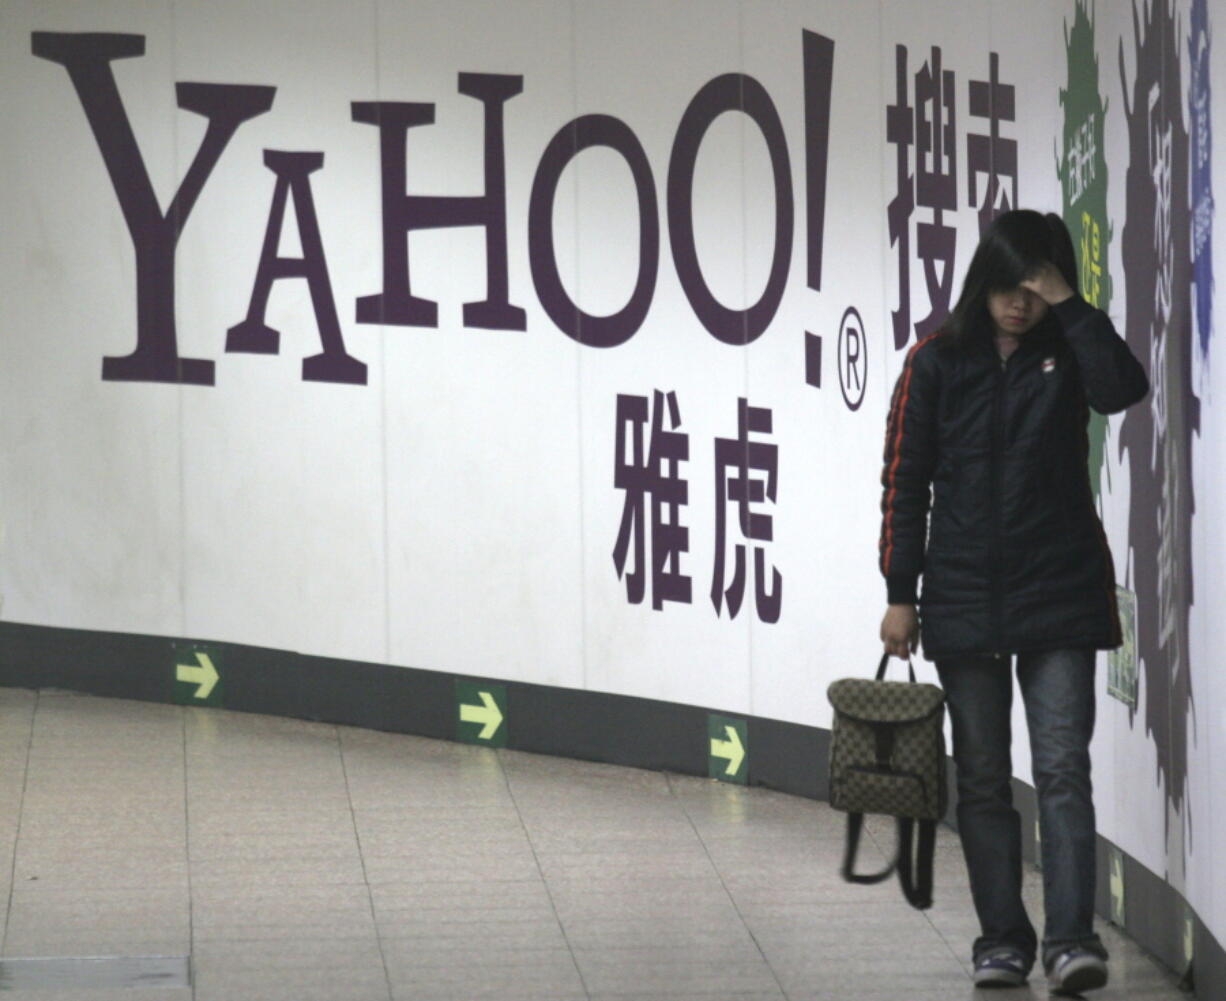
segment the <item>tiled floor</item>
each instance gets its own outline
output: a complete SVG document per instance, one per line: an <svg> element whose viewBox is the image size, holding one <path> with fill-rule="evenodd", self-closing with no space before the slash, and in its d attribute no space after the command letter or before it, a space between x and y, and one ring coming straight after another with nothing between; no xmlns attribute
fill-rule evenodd
<svg viewBox="0 0 1226 1001"><path fill-rule="evenodd" d="M935 907L923 914L906 907L895 883L850 887L837 878L844 819L821 803L716 782L277 718L0 688L0 957L191 957L191 988L33 990L0 988L3 998L73 1001L425 1001L494 998L512 1001L778 1001L928 1001L973 998L966 953L975 931L956 836L941 831ZM1112 983L1098 998L1148 1001L1184 998L1166 974L1111 928L1102 928L1113 954ZM1027 988L981 995L1006 1001L1047 996L1040 977ZM1039 889L1031 877L1029 891L1037 914Z"/></svg>

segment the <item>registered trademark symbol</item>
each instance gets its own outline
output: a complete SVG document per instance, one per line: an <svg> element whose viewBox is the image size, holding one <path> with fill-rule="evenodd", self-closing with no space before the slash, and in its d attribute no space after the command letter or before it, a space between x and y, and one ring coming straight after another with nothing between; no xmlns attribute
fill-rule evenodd
<svg viewBox="0 0 1226 1001"><path fill-rule="evenodd" d="M853 411L857 410L863 401L866 385L866 342L862 319L855 307L848 307L843 316L840 327L838 342L838 374L841 390L847 406Z"/></svg>

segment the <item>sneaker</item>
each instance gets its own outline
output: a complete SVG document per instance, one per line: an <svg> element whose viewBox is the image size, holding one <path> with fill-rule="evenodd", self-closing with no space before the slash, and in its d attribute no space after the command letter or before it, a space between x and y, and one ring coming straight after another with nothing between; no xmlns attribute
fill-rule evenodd
<svg viewBox="0 0 1226 1001"><path fill-rule="evenodd" d="M1105 960L1097 953L1086 948L1074 947L1061 953L1049 964L1047 973L1050 987L1054 991L1067 994L1079 994L1085 991L1105 986L1108 980L1108 972Z"/></svg>
<svg viewBox="0 0 1226 1001"><path fill-rule="evenodd" d="M1026 980L1031 966L1030 962L1023 953L1016 949L1007 947L990 950L977 957L974 964L973 980L976 987L1011 987L1023 984Z"/></svg>

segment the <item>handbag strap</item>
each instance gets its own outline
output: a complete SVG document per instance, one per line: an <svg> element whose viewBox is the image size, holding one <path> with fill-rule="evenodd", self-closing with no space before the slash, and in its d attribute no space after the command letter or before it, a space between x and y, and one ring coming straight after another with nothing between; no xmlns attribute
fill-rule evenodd
<svg viewBox="0 0 1226 1001"><path fill-rule="evenodd" d="M916 820L899 817L898 822L898 837L899 843L898 872L904 895L910 905L920 911L932 907L933 872L936 821L931 820ZM912 855L913 830L916 826L914 841L914 862Z"/></svg>
<svg viewBox="0 0 1226 1001"><path fill-rule="evenodd" d="M853 872L863 824L863 813L848 813L844 859L841 870L841 874L845 881L854 883L871 884L882 882L891 876L899 864L899 855L895 857L884 870L871 874L858 874Z"/></svg>
<svg viewBox="0 0 1226 1001"><path fill-rule="evenodd" d="M887 651L882 656L874 679L880 681L884 679L885 674L890 655ZM917 681L912 660L908 656L907 661L910 682L915 683Z"/></svg>
<svg viewBox="0 0 1226 1001"><path fill-rule="evenodd" d="M861 874L853 872L863 825L863 813L848 813L845 851L841 874L845 881L860 884L873 884L883 882L897 870L904 896L912 907L922 910L932 907L933 871L936 822L929 820L916 821L912 818L897 818L897 850L894 858L885 869L875 873Z"/></svg>

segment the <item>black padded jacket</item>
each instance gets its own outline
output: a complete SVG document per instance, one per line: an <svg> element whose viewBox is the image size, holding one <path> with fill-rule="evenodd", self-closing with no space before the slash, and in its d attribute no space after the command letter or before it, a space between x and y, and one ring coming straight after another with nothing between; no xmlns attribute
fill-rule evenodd
<svg viewBox="0 0 1226 1001"><path fill-rule="evenodd" d="M880 562L890 604L915 602L921 576L920 617L923 654L928 659L1072 647L1111 648L1120 644L1113 563L1091 490L1087 464L1089 410L1113 414L1140 400L1148 390L1147 376L1105 314L1077 296L1054 307L1038 326L1023 336L1009 360L1001 362L988 330L974 332L960 345L941 335L930 336L911 348L892 395L884 453Z"/></svg>

